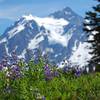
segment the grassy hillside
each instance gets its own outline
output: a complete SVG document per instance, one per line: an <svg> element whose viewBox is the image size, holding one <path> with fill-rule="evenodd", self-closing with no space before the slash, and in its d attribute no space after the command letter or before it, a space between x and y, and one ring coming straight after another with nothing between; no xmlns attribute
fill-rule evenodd
<svg viewBox="0 0 100 100"><path fill-rule="evenodd" d="M8 65L7 66L7 61L4 60L0 65L0 100L100 100L100 73L96 73L84 74L80 72L81 73L74 73L71 71L66 71L63 69L58 69L50 65L45 65L42 59L41 58L37 64L34 63L34 61L30 61L29 63L26 63L22 61L16 62L12 64Z"/></svg>

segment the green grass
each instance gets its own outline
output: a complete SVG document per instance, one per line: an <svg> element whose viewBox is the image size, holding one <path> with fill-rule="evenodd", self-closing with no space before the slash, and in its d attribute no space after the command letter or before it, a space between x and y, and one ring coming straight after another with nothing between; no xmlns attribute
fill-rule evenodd
<svg viewBox="0 0 100 100"><path fill-rule="evenodd" d="M59 69L59 77L54 77L53 79L46 81L45 79L44 72L42 68L43 67L43 63L39 63L38 65L34 65L31 61L29 64L29 70L25 71L24 69L23 73L23 77L15 80L11 80L11 79L5 77L5 73L4 72L0 72L0 100L43 100L43 97L45 97L45 100L100 100L100 73L97 73L83 74L79 77L77 77L70 73L62 73L61 69L60 71ZM25 64L20 64L20 65L23 70L24 65ZM37 68L34 72L33 70ZM39 72L38 68L39 69L41 69ZM8 86L8 90L7 88Z"/></svg>
<svg viewBox="0 0 100 100"><path fill-rule="evenodd" d="M84 75L80 76L82 77L76 78L72 76L68 77L70 76L62 75L63 76L59 78L55 78L52 80L47 82L42 80L43 81L37 81L33 84L37 84L34 86L34 90L36 88L38 89L40 94L45 96L47 100L100 100L100 73L96 73L94 74Z"/></svg>

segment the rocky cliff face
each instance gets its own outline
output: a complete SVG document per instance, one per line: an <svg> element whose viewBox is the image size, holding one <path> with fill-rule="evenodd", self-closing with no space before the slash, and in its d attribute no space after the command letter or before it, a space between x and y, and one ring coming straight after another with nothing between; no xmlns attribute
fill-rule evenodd
<svg viewBox="0 0 100 100"><path fill-rule="evenodd" d="M27 50L31 52L30 53L34 54L34 53L37 49L41 49L43 55L47 53L49 55L48 58L51 62L59 63L64 59L66 58L67 59L71 62L75 64L75 63L80 65L78 57L79 58L85 61L89 58L84 56L86 56L88 54L84 53L84 51L86 49L87 45L84 45L84 41L86 40L86 37L82 29L82 24L83 18L78 15L69 8L67 6L66 8L60 11L55 12L44 18L42 18L30 15L28 16L24 16L20 19L13 24L15 25L10 26L0 38L0 59L2 59L2 56L5 54L10 55L13 50L15 50L18 56L26 59L27 57ZM83 52L83 53L80 51L82 48ZM82 57L83 55L84 57Z"/></svg>

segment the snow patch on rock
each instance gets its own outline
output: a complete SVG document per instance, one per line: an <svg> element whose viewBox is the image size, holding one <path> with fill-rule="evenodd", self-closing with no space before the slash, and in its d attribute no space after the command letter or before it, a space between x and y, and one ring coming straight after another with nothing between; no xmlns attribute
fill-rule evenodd
<svg viewBox="0 0 100 100"><path fill-rule="evenodd" d="M6 42L8 41L6 40L8 39L4 38L0 40L0 44Z"/></svg>
<svg viewBox="0 0 100 100"><path fill-rule="evenodd" d="M14 29L9 31L8 33L9 37L9 40L11 38L21 31L24 30L25 27L22 25L18 25L18 26L14 28Z"/></svg>
<svg viewBox="0 0 100 100"><path fill-rule="evenodd" d="M73 53L69 60L73 65L80 65L78 66L82 67L88 64L87 60L88 61L90 58L91 60L92 55L89 54L90 51L89 46L91 46L87 43L82 43L80 42L78 49Z"/></svg>

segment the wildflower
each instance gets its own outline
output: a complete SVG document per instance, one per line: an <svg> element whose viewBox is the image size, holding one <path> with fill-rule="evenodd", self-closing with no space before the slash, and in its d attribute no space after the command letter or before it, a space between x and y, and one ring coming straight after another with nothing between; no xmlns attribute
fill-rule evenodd
<svg viewBox="0 0 100 100"><path fill-rule="evenodd" d="M45 95L44 97L43 95L42 100L46 100Z"/></svg>
<svg viewBox="0 0 100 100"><path fill-rule="evenodd" d="M81 71L78 67L75 72L75 76L79 77L81 75Z"/></svg>
<svg viewBox="0 0 100 100"><path fill-rule="evenodd" d="M13 75L16 75L13 77L17 78L20 78L21 76L21 71L19 67L20 66L15 65L12 69L11 72L12 70Z"/></svg>
<svg viewBox="0 0 100 100"><path fill-rule="evenodd" d="M47 64L44 68L45 79L47 80L51 80L52 79L52 75L51 70Z"/></svg>
<svg viewBox="0 0 100 100"><path fill-rule="evenodd" d="M63 68L63 72L65 73L69 71L69 68L67 66Z"/></svg>
<svg viewBox="0 0 100 100"><path fill-rule="evenodd" d="M37 64L39 63L39 58L37 57L34 58L34 63Z"/></svg>
<svg viewBox="0 0 100 100"><path fill-rule="evenodd" d="M53 72L53 76L55 77L59 77L59 72L57 70Z"/></svg>
<svg viewBox="0 0 100 100"><path fill-rule="evenodd" d="M19 67L20 66L14 65L12 65L10 69L10 70L7 71L6 76L9 78L14 80L21 77L21 71Z"/></svg>
<svg viewBox="0 0 100 100"><path fill-rule="evenodd" d="M49 67L48 66L48 65L44 67L45 73L46 75L50 75L51 71Z"/></svg>
<svg viewBox="0 0 100 100"><path fill-rule="evenodd" d="M35 65L36 64L40 63L39 62L39 52L40 51L36 50L35 49L33 57Z"/></svg>
<svg viewBox="0 0 100 100"><path fill-rule="evenodd" d="M3 67L1 63L0 64L0 72L3 68Z"/></svg>
<svg viewBox="0 0 100 100"><path fill-rule="evenodd" d="M3 67L7 67L8 66L8 62L7 59L3 58L2 62L1 62L3 66Z"/></svg>
<svg viewBox="0 0 100 100"><path fill-rule="evenodd" d="M15 51L14 50L11 54L10 63L13 64L17 64L18 62L18 58Z"/></svg>

